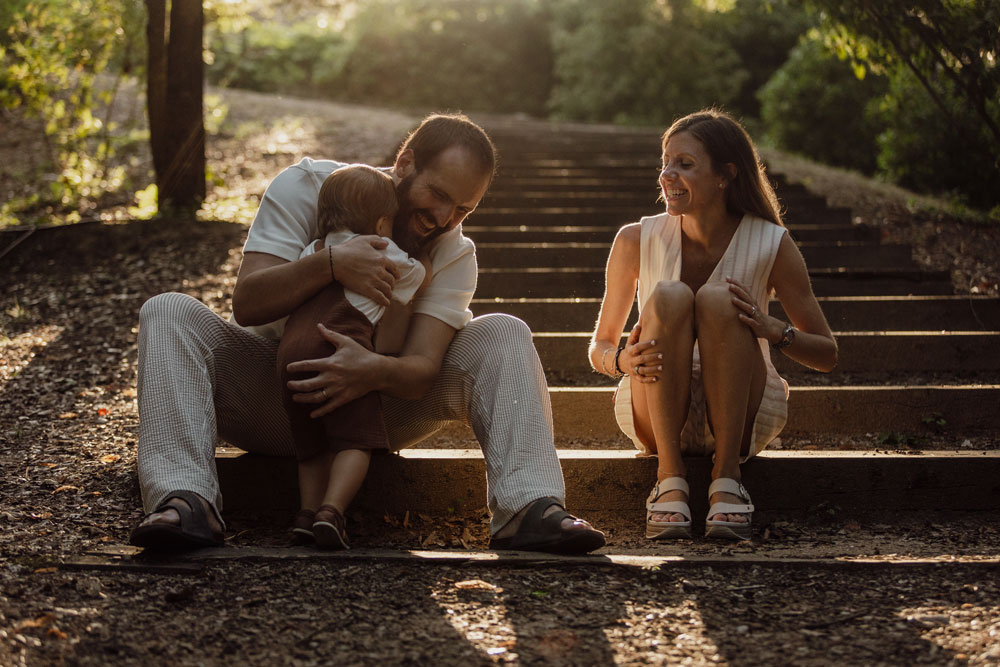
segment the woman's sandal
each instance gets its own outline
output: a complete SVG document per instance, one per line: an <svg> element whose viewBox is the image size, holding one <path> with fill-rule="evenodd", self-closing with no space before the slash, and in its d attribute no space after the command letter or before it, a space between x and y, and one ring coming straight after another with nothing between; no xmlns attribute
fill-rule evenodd
<svg viewBox="0 0 1000 667"><path fill-rule="evenodd" d="M661 496L671 491L681 491L687 496L689 492L689 485L683 477L674 476L658 481L653 488L646 502L646 537L652 539L683 539L691 537L691 511L686 501L676 501L654 502ZM658 521L652 521L653 514L680 514L686 519L682 522Z"/></svg>
<svg viewBox="0 0 1000 667"><path fill-rule="evenodd" d="M315 514L315 519L312 525L312 530L317 545L323 548L334 549L350 549L347 538L346 525L346 520L342 513L335 507L331 505L321 505Z"/></svg>
<svg viewBox="0 0 1000 667"><path fill-rule="evenodd" d="M296 545L305 545L315 543L315 538L312 526L315 520L315 511L307 509L302 509L296 514L289 532L291 537L292 543Z"/></svg>
<svg viewBox="0 0 1000 667"><path fill-rule="evenodd" d="M717 502L712 504L708 511L706 522L706 537L712 538L746 540L751 540L751 521L754 508L748 492L741 482L730 478L718 478L711 483L708 494L710 499L715 493L728 493L739 497L746 504L737 504L725 502ZM715 521L710 519L717 514L747 514L747 522Z"/></svg>

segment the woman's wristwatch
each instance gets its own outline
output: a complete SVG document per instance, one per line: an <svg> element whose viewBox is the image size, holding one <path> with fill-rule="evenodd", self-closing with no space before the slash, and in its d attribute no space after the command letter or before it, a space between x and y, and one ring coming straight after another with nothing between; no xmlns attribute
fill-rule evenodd
<svg viewBox="0 0 1000 667"><path fill-rule="evenodd" d="M781 350L789 346L794 340L796 330L792 324L787 324L782 333L780 340L776 343L772 344L772 347L776 350Z"/></svg>

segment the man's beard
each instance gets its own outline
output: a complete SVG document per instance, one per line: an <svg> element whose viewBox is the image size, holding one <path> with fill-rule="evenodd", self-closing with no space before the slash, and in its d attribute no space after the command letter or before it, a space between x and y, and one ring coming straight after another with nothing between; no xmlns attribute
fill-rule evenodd
<svg viewBox="0 0 1000 667"><path fill-rule="evenodd" d="M421 236L413 230L413 218L417 213L430 220L435 220L433 214L425 209L414 209L411 203L409 195L416 174L412 174L399 181L396 187L397 196L399 207L393 222L393 241L409 255L415 256L433 240L445 232L446 230L439 227L426 236Z"/></svg>

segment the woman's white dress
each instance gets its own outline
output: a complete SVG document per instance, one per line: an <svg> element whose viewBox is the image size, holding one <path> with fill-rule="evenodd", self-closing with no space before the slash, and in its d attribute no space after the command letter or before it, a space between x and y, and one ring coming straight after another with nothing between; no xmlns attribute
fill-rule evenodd
<svg viewBox="0 0 1000 667"><path fill-rule="evenodd" d="M748 288L759 308L766 314L769 302L768 281L785 227L746 214L741 221L727 249L706 282L721 281L730 276ZM640 268L637 294L640 313L654 286L662 280L679 281L681 273L681 217L664 214L641 218ZM788 383L777 373L772 363L768 341L762 337L759 342L767 373L766 385L753 427L753 435L748 456L753 456L765 448L783 429L787 416ZM688 455L704 455L714 451L714 440L708 422L701 376L700 352L696 340L693 352L691 404L681 438L682 452ZM648 447L636 436L632 410L630 377L622 378L616 393L615 412L619 427L635 444L641 454L655 455L655 445L651 442Z"/></svg>

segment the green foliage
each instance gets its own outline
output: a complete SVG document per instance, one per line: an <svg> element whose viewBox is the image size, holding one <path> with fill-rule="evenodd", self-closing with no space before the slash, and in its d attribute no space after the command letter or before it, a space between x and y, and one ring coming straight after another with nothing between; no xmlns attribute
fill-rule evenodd
<svg viewBox="0 0 1000 667"><path fill-rule="evenodd" d="M767 139L779 147L828 164L856 169L869 174L874 172L878 164L876 142L884 127L878 107L888 87L885 77L872 75L859 80L849 62L839 58L813 33L812 37L803 40L792 52L786 63L778 70L760 91L762 125Z"/></svg>
<svg viewBox="0 0 1000 667"><path fill-rule="evenodd" d="M557 4L553 41L556 54L555 69L557 80L551 99L551 109L557 117L590 120L609 120L628 123L666 125L679 116L709 105L727 105L736 99L749 74L741 67L738 53L725 41L712 36L712 13L682 0L665 3L648 0L623 0L613 3L563 0Z"/></svg>
<svg viewBox="0 0 1000 667"><path fill-rule="evenodd" d="M211 42L214 61L209 70L209 79L222 84L260 90L319 96L378 105L540 113L543 109L551 86L551 63L546 12L537 0L508 0L502 4L485 0L372 0L358 5L358 12L348 20L320 14L287 25L265 22L251 22L233 32L218 31Z"/></svg>
<svg viewBox="0 0 1000 667"><path fill-rule="evenodd" d="M756 90L783 61L811 20L803 11L789 7L786 0L511 0L367 0L363 2L328 2L309 11L308 3L255 0L249 7L210 0L206 10L213 23L209 28L209 80L222 85L407 108L519 111L542 116L551 112L563 118L663 124L693 109L713 104L726 105L739 116L757 115Z"/></svg>
<svg viewBox="0 0 1000 667"><path fill-rule="evenodd" d="M32 196L5 206L3 219L30 218L44 212L66 214L71 221L107 194L123 187L124 168L113 159L123 143L111 115L123 72L133 70L137 42L141 36L142 6L138 0L33 0L13 3L0 14L3 45L0 49L0 107L40 121L45 136L46 164L42 173L32 175L45 185ZM100 76L115 69L120 76L108 79Z"/></svg>
<svg viewBox="0 0 1000 667"><path fill-rule="evenodd" d="M761 113L757 92L785 62L804 34L816 25L817 20L807 12L782 0L731 0L732 7L725 11L717 11L708 18L712 36L729 44L738 53L740 66L747 74L738 94L730 106L730 110L747 120L758 118Z"/></svg>
<svg viewBox="0 0 1000 667"><path fill-rule="evenodd" d="M934 192L951 196L959 202L987 209L1000 203L1000 178L990 133L957 92L947 95L946 102L951 120L947 123L926 90L909 70L901 67L892 73L889 91L881 102L879 113L888 129L878 139L880 171L892 181L919 192Z"/></svg>
<svg viewBox="0 0 1000 667"><path fill-rule="evenodd" d="M995 175L1000 166L997 161L1000 152L1000 48L997 27L1000 23L1000 3L996 0L908 0L800 0L822 12L829 42L854 62L859 71L884 72L893 78L892 91L885 107L890 119L890 134L882 144L881 161L892 175L914 187L952 187L924 174L930 155L915 160L919 144L942 150L950 149L955 154L972 151L963 174L955 179L945 172L945 164L954 164L954 158L934 168L941 177L966 183L957 186L967 201L983 206L1000 203L1000 189L993 181L992 194L984 188L980 178L975 178L974 170L984 168L986 156L992 156L992 166L985 167ZM926 144L914 134L921 130L940 137L926 137ZM912 169L903 161L914 158ZM904 115L896 122L894 112Z"/></svg>

